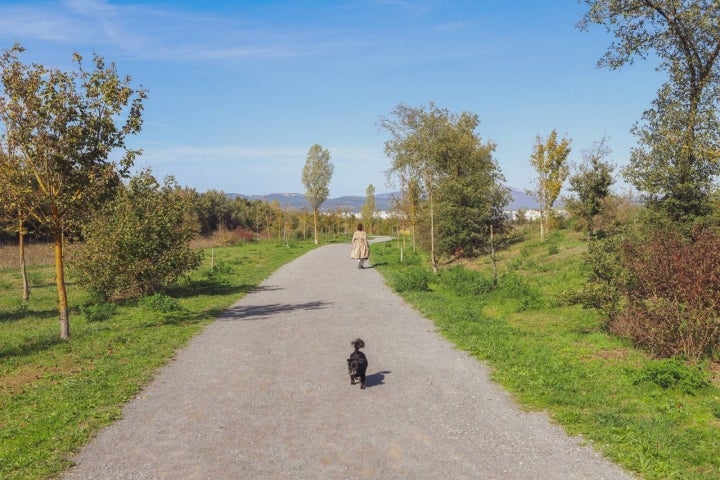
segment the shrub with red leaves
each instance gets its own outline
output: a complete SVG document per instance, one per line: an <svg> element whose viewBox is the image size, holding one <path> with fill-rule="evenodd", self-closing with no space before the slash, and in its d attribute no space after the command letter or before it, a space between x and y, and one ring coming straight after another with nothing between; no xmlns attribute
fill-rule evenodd
<svg viewBox="0 0 720 480"><path fill-rule="evenodd" d="M614 333L631 339L639 345L662 357L681 355L693 360L714 355L720 345L720 234L705 228L697 228L689 240L675 232L658 232L648 241L643 243L626 241L623 245L621 256L623 262L631 273L632 281L623 288L628 303L620 314L612 321L611 329Z"/></svg>

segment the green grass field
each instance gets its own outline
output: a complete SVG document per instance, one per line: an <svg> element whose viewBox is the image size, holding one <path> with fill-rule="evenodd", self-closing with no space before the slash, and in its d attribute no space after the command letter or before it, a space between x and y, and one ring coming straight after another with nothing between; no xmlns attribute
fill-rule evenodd
<svg viewBox="0 0 720 480"><path fill-rule="evenodd" d="M32 285L30 301L25 305L21 300L20 272L10 268L0 268L0 479L52 479L69 465L70 454L78 449L100 428L119 417L122 405L134 396L151 378L156 369L171 360L174 352L221 312L266 278L281 265L313 248L311 242L286 247L273 243L251 243L235 247L224 247L206 251L204 265L187 281L180 284L165 295L157 295L118 307L108 319L99 322L97 312L81 308L87 296L83 288L70 280L69 291L71 337L69 341L60 341L55 289L52 267L48 265L32 265L29 272ZM5 249L6 256L15 254Z"/></svg>
<svg viewBox="0 0 720 480"><path fill-rule="evenodd" d="M468 263L465 269L442 270L436 277L430 274L423 255L403 252L404 263L400 264L400 248L397 242L373 250L373 261L389 283L423 314L434 321L441 333L458 346L491 365L494 380L509 390L524 408L546 412L570 433L581 436L618 464L646 479L720 479L720 388L712 373L717 365L688 366L681 362L652 359L626 342L605 334L598 314L566 303L568 295L580 289L584 281L580 258L587 247L580 234L566 231L556 232L541 243L536 232L528 231L525 238L499 253L499 288L492 290L492 265L487 257Z"/></svg>

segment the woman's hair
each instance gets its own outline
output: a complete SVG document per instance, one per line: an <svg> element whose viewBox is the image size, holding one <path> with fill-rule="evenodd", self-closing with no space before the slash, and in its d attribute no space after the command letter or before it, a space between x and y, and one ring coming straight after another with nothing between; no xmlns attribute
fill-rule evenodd
<svg viewBox="0 0 720 480"><path fill-rule="evenodd" d="M357 230L360 231L364 230L363 229L363 224L361 223L360 222L357 226Z"/></svg>

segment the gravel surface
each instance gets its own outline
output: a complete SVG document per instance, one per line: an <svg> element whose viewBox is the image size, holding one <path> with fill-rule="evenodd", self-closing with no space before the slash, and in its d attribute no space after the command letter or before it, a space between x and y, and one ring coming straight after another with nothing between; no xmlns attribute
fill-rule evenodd
<svg viewBox="0 0 720 480"><path fill-rule="evenodd" d="M349 257L350 245L330 245L312 251L279 269L253 293L244 297L180 351L173 362L158 372L154 381L123 409L123 418L103 431L75 457L76 466L65 472L64 479L496 479L628 479L632 477L551 422L545 414L523 412L504 391L488 379L488 368L442 338L431 324L386 287L381 275L372 268L360 270ZM350 385L345 358L352 352L351 339L363 337L369 364L366 390Z"/></svg>

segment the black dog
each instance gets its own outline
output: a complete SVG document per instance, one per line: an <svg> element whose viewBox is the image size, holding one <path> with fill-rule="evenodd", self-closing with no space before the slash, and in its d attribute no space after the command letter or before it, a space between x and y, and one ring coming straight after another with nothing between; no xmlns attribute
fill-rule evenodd
<svg viewBox="0 0 720 480"><path fill-rule="evenodd" d="M356 383L356 379L360 379L361 389L365 389L366 387L365 381L366 377L366 371L368 366L368 362L364 353L359 350L360 348L364 348L365 345L363 339L357 338L350 343L354 346L354 351L350 354L350 358L347 359L349 374L352 386Z"/></svg>

